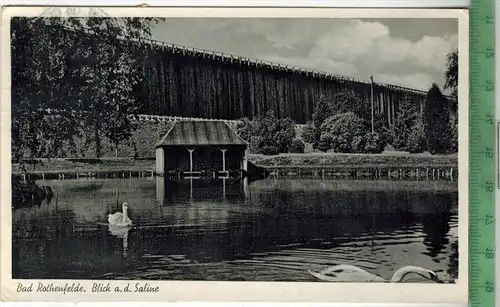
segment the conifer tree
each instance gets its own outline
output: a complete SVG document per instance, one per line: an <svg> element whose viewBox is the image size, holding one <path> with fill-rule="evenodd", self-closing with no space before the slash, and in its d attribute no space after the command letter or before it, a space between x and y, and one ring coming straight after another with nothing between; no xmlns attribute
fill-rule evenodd
<svg viewBox="0 0 500 307"><path fill-rule="evenodd" d="M450 130L449 127L449 115L446 98L443 95L437 84L434 83L427 93L423 115L424 130L426 137L426 143L428 151L432 154L443 154L448 151Z"/></svg>
<svg viewBox="0 0 500 307"><path fill-rule="evenodd" d="M317 101L315 107L314 106L313 121L314 127L319 130L321 126L326 119L332 115L332 107L329 101L323 96L321 96Z"/></svg>
<svg viewBox="0 0 500 307"><path fill-rule="evenodd" d="M417 119L418 113L416 106L412 102L410 97L406 96L399 105L399 109L396 116L392 130L393 139L392 142L392 146L397 150L404 151L408 151L408 139L415 121Z"/></svg>

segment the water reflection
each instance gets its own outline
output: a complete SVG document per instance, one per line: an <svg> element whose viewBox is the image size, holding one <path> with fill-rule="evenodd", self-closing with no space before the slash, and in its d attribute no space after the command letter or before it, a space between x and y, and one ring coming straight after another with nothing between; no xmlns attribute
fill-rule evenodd
<svg viewBox="0 0 500 307"><path fill-rule="evenodd" d="M128 242L128 234L130 230L130 228L126 227L118 227L110 225L108 225L108 229L111 234L123 240L123 256L127 256Z"/></svg>
<svg viewBox="0 0 500 307"><path fill-rule="evenodd" d="M156 199L158 203L168 204L185 203L189 203L208 200L223 201L243 200L248 193L248 180L236 181L228 179L212 180L207 181L205 180L190 179L182 180L173 180L165 179L162 177L158 177L155 179L156 183Z"/></svg>
<svg viewBox="0 0 500 307"><path fill-rule="evenodd" d="M242 182L190 180L174 181L156 178L150 179L79 180L55 181L50 183L57 195L57 201L37 207L13 210L13 274L15 278L92 278L214 280L268 280L313 281L306 269L318 269L328 265L351 263L389 279L400 266L411 264L429 268L447 275L448 280L457 278L457 192L452 183L426 183L384 182L370 183L311 180L263 180L250 183ZM129 202L129 215L135 227L126 230L114 229L107 224L107 214L118 211L123 201Z"/></svg>

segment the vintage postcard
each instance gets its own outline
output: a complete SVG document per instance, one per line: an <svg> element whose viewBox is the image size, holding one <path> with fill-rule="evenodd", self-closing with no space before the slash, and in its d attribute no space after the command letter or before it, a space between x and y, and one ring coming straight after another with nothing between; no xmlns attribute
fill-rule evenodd
<svg viewBox="0 0 500 307"><path fill-rule="evenodd" d="M1 296L4 301L230 301L466 303L468 295L468 10L223 8L145 8L9 7L2 10L1 197Z"/></svg>

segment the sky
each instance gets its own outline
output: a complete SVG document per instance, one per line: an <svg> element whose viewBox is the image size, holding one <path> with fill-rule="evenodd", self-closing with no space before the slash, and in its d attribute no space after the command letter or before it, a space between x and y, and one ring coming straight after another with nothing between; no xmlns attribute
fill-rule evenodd
<svg viewBox="0 0 500 307"><path fill-rule="evenodd" d="M153 39L169 43L215 51L307 69L315 70L367 80L373 75L375 82L388 83L427 91L434 82L443 88L447 53L458 49L458 19L285 19L197 18L169 18L155 25L152 30Z"/></svg>

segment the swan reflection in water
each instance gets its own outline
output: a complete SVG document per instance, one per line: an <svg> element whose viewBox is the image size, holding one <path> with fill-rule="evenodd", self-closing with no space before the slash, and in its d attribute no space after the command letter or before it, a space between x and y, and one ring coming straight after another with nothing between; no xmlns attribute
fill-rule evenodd
<svg viewBox="0 0 500 307"><path fill-rule="evenodd" d="M109 224L108 227L109 232L113 235L119 238L123 238L123 256L127 256L128 244L128 234L131 228L130 226L128 227L119 227Z"/></svg>
<svg viewBox="0 0 500 307"><path fill-rule="evenodd" d="M381 277L368 272L358 267L351 265L342 264L342 265L333 266L318 272L307 270L310 274L323 281L336 282L390 282L394 283L403 282L408 275L415 274L437 283L445 283L439 279L437 275L434 271L416 266L405 266L396 271L390 281L388 281Z"/></svg>

